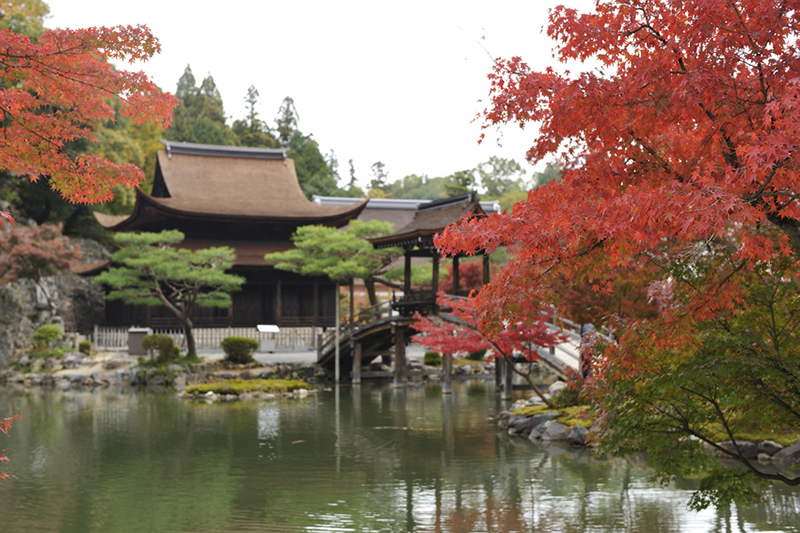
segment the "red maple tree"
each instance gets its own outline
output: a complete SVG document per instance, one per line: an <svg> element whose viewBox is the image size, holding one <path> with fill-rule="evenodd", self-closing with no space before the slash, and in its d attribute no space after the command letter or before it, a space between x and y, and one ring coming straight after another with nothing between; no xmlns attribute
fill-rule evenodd
<svg viewBox="0 0 800 533"><path fill-rule="evenodd" d="M567 338L559 331L546 323L553 315L530 308L527 317L514 321L506 321L503 329L489 336L480 331L476 324L479 311L475 298L454 298L440 291L436 300L440 308L449 310L447 320L440 316L424 316L417 314L412 327L420 333L414 337L414 341L445 354L469 353L484 350L491 350L490 359L503 358L509 363L514 372L523 377L542 400L548 405L552 405L549 399L545 397L532 380L530 364L527 370L518 368L515 363L522 361L533 363L540 359L536 347L548 348L553 345L566 342Z"/></svg>
<svg viewBox="0 0 800 533"><path fill-rule="evenodd" d="M800 121L800 56L796 52L800 1L700 0L676 3L668 0L600 1L589 15L562 6L551 10L548 35L557 41L556 57L562 62L595 60L601 66L583 73L533 72L520 58L498 59L490 77L492 106L483 113L488 127L508 123L539 128L527 158L533 163L556 155L566 172L564 179L534 190L510 212L449 227L435 242L445 253L491 251L501 244L510 244L510 263L479 296L481 303L505 311L485 314L480 325L498 329L503 317L525 301L543 297L553 276L587 284L597 292L609 291L607 275L614 268L632 266L668 238L675 242L678 255L699 243L723 236L732 227L741 232L737 259L743 261L790 253L800 256L800 163L797 126ZM777 250L759 233L764 224L774 224L784 233Z"/></svg>
<svg viewBox="0 0 800 533"><path fill-rule="evenodd" d="M7 30L0 31L0 110L2 114L2 139L0 143L0 168L11 173L28 176L33 182L45 176L53 189L72 202L93 203L110 200L114 185L135 186L144 179L143 171L131 164L117 164L91 154L72 154L66 144L84 138L92 140L96 126L104 120L114 120L114 111L110 104L111 97L119 97L123 116L132 118L136 123L149 122L167 127L177 98L158 89L144 73L116 69L109 61L119 60L131 62L146 60L161 50L158 41L145 26L119 26L111 28L64 29L48 30L35 41ZM2 217L9 218L9 213L0 213Z"/></svg>

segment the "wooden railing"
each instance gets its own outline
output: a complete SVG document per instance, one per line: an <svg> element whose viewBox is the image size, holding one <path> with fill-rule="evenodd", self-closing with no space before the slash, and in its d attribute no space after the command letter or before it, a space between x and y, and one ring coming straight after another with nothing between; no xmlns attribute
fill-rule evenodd
<svg viewBox="0 0 800 533"><path fill-rule="evenodd" d="M259 341L271 339L276 340L276 349L283 350L314 350L316 346L315 333L316 328L308 327L301 327L281 328L280 333L261 333L255 328L243 328L222 327L218 328L194 328L193 332L197 349L221 349L221 343L224 338L230 336L240 336L250 338ZM91 340L95 349L114 350L123 350L128 348L128 327L105 327L95 326ZM157 333L170 335L178 346L185 350L185 336L182 328L152 328L153 333Z"/></svg>
<svg viewBox="0 0 800 533"><path fill-rule="evenodd" d="M393 308L393 301L387 301L375 305L363 310L354 316L352 320L348 318L340 324L340 339L355 332L373 322L381 319L391 317L397 315ZM324 348L335 341L335 328L330 328L321 338L320 347Z"/></svg>

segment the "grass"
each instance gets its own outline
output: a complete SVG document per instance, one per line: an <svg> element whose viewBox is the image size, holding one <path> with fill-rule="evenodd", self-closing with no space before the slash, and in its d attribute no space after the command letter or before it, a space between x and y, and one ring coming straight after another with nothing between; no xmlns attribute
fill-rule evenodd
<svg viewBox="0 0 800 533"><path fill-rule="evenodd" d="M555 411L562 413L556 420L568 426L580 425L589 428L594 421L593 415L590 406L580 406L564 408L550 408L544 405L528 406L516 409L512 414L530 416ZM740 430L735 432L738 440L757 442L767 440L772 440L784 446L795 444L800 436L800 427L784 427L782 428L771 428L753 429L749 431ZM720 442L730 440L720 424L715 424L707 433L714 442Z"/></svg>
<svg viewBox="0 0 800 533"><path fill-rule="evenodd" d="M587 428L591 427L594 421L590 406L578 406L563 408L551 408L545 405L538 405L534 406L527 406L516 409L512 414L519 415L531 416L548 412L556 411L562 414L555 420L567 426L582 426Z"/></svg>
<svg viewBox="0 0 800 533"><path fill-rule="evenodd" d="M194 385L186 387L186 392L192 394L203 394L210 391L219 394L233 394L238 395L249 392L259 392L276 393L291 392L300 389L311 389L314 387L302 381L277 379L266 379L244 380L234 379L199 385Z"/></svg>

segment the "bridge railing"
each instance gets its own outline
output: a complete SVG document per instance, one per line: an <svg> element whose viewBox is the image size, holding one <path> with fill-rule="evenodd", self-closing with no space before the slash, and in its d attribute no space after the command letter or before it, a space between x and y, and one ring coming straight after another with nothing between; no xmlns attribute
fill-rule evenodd
<svg viewBox="0 0 800 533"><path fill-rule="evenodd" d="M357 331L363 327L377 320L394 316L394 312L392 306L392 301L385 301L365 309L354 315L352 320L348 317L340 324L340 338L343 338ZM324 351L328 346L334 343L336 333L335 328L332 328L321 336L320 351Z"/></svg>

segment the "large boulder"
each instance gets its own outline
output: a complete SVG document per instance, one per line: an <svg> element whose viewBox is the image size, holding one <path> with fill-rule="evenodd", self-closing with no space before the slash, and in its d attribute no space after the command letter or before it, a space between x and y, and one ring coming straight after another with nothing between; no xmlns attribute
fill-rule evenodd
<svg viewBox="0 0 800 533"><path fill-rule="evenodd" d="M68 352L62 357L61 362L63 368L68 369L73 369L78 368L83 365L86 357L85 353L79 352Z"/></svg>
<svg viewBox="0 0 800 533"><path fill-rule="evenodd" d="M793 465L800 462L800 440L791 445L782 449L773 455L773 459L778 462L788 465Z"/></svg>
<svg viewBox="0 0 800 533"><path fill-rule="evenodd" d="M773 456L783 448L783 446L776 442L769 440L763 440L765 441L760 441L757 445L758 452L765 454L769 456Z"/></svg>
<svg viewBox="0 0 800 533"><path fill-rule="evenodd" d="M588 432L588 429L582 426L573 426L570 430L567 436L567 441L573 444L581 446L585 444L586 436Z"/></svg>
<svg viewBox="0 0 800 533"><path fill-rule="evenodd" d="M737 453L737 447L738 449L738 453L745 459L756 459L759 452L757 445L755 443L748 441L735 441L735 447L733 441L724 441L720 443L720 447L733 453Z"/></svg>
<svg viewBox="0 0 800 533"><path fill-rule="evenodd" d="M569 432L569 427L558 422L551 421L546 423L547 427L541 438L544 441L563 441L567 439Z"/></svg>

